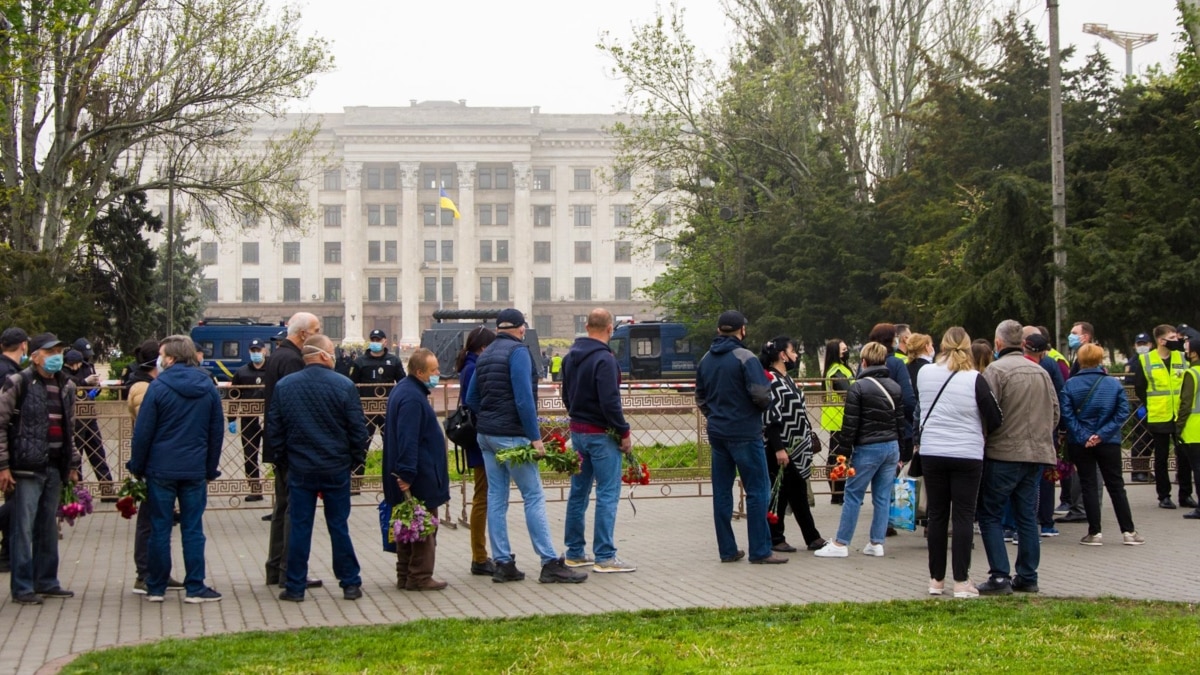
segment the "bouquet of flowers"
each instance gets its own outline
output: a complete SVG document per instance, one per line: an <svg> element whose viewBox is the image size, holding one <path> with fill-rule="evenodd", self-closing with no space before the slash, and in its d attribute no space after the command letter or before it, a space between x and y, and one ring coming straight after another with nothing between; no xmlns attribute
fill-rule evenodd
<svg viewBox="0 0 1200 675"><path fill-rule="evenodd" d="M829 472L828 479L835 481L841 481L856 475L856 471L849 463L845 455L838 455L836 458L836 464Z"/></svg>
<svg viewBox="0 0 1200 675"><path fill-rule="evenodd" d="M771 488L771 497L768 508L767 517L768 523L773 525L778 523L779 519L776 513L780 496L785 466L780 466Z"/></svg>
<svg viewBox="0 0 1200 675"><path fill-rule="evenodd" d="M566 449L566 438L554 431L548 435L544 442L544 454L541 458L549 469L558 472L573 475L580 472L582 464L582 458L576 451ZM511 464L534 463L538 461L537 451L530 445L523 445L502 450L496 453L496 461Z"/></svg>
<svg viewBox="0 0 1200 675"><path fill-rule="evenodd" d="M91 494L85 487L74 482L70 481L63 484L57 516L60 523L64 521L72 527L76 520L93 512L93 499Z"/></svg>
<svg viewBox="0 0 1200 675"><path fill-rule="evenodd" d="M632 451L625 454L623 461L625 466L622 477L622 482L629 485L648 485L650 482L650 472L646 464L640 461Z"/></svg>
<svg viewBox="0 0 1200 675"><path fill-rule="evenodd" d="M1057 459L1055 466L1049 467L1044 470L1043 478L1054 483L1068 478L1075 473L1075 465L1061 458Z"/></svg>
<svg viewBox="0 0 1200 675"><path fill-rule="evenodd" d="M405 501L394 507L391 514L392 526L389 532L389 543L396 543L407 544L422 541L437 531L439 520L435 513L426 508L422 501L411 495L410 491L405 491Z"/></svg>
<svg viewBox="0 0 1200 675"><path fill-rule="evenodd" d="M130 519L138 512L137 504L146 501L148 496L146 484L143 480L139 480L132 477L127 477L118 493L119 498L116 504L117 509L123 518Z"/></svg>

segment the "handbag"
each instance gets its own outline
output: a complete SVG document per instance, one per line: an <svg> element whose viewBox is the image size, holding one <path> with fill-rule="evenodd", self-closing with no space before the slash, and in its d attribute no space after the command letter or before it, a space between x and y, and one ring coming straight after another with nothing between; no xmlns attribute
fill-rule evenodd
<svg viewBox="0 0 1200 675"><path fill-rule="evenodd" d="M459 405L457 409L447 417L444 423L445 436L456 445L467 447L476 442L476 421L474 413L464 405Z"/></svg>
<svg viewBox="0 0 1200 675"><path fill-rule="evenodd" d="M392 505L383 499L377 506L381 530L382 540L382 547L385 552L396 553L397 551L394 539L389 536L392 529L391 521Z"/></svg>
<svg viewBox="0 0 1200 675"><path fill-rule="evenodd" d="M914 477L920 477L924 474L920 460L919 448L920 440L923 430L937 403L946 387L958 371L953 371L943 384L936 395L917 432L914 441L913 455L908 468L908 475Z"/></svg>
<svg viewBox="0 0 1200 675"><path fill-rule="evenodd" d="M889 523L892 527L909 531L915 531L920 509L922 481L906 473L908 467L895 478L893 487L889 512Z"/></svg>

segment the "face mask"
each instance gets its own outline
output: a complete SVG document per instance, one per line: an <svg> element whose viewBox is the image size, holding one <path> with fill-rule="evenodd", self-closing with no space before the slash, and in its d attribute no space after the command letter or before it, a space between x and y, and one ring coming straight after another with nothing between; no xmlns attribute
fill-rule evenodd
<svg viewBox="0 0 1200 675"><path fill-rule="evenodd" d="M428 389L432 390L436 389L439 383L440 379L440 374L433 374L425 384Z"/></svg>
<svg viewBox="0 0 1200 675"><path fill-rule="evenodd" d="M1183 351L1185 346L1185 341L1181 339L1177 339L1175 340L1169 340L1165 341L1165 347L1172 351Z"/></svg>
<svg viewBox="0 0 1200 675"><path fill-rule="evenodd" d="M368 348L373 353L378 353L383 351L384 345L380 342L370 342Z"/></svg>
<svg viewBox="0 0 1200 675"><path fill-rule="evenodd" d="M60 354L47 356L44 360L42 367L45 371L52 374L57 373L62 369L64 361L63 355Z"/></svg>
<svg viewBox="0 0 1200 675"><path fill-rule="evenodd" d="M999 351L993 351L993 357L994 359L998 359L1000 358L1000 354Z"/></svg>
<svg viewBox="0 0 1200 675"><path fill-rule="evenodd" d="M1079 348L1082 344L1082 340L1080 336L1075 334L1068 334L1068 345L1070 349L1074 350Z"/></svg>
<svg viewBox="0 0 1200 675"><path fill-rule="evenodd" d="M156 367L160 372L166 369L168 365L165 361L163 356L161 354L156 361Z"/></svg>
<svg viewBox="0 0 1200 675"><path fill-rule="evenodd" d="M1145 354L1149 353L1150 349L1149 345L1136 346L1136 353L1141 354Z"/></svg>
<svg viewBox="0 0 1200 675"><path fill-rule="evenodd" d="M251 352L250 359L253 364L258 365L262 364L265 360L263 354L260 352Z"/></svg>

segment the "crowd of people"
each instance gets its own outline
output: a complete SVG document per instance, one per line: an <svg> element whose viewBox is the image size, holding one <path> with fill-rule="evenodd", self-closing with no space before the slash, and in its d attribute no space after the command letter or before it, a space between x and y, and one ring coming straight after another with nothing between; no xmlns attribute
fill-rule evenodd
<svg viewBox="0 0 1200 675"><path fill-rule="evenodd" d="M1045 328L1000 321L991 340L974 340L960 327L949 328L938 342L903 325L877 324L853 363L844 340L827 341L821 425L829 432L829 459L843 468L833 494L841 509L835 535L824 539L813 518L809 483L819 440L809 421L804 391L789 375L798 365L797 343L785 335L766 340L757 354L746 346L747 318L731 309L718 317L717 334L697 369L695 400L708 425L717 556L725 563L784 564L797 549L785 536L787 512L793 513L806 550L821 558L847 558L868 488L873 509L863 555L884 556L893 486L900 473L924 476L930 594L963 598L1037 591L1041 537L1058 536L1057 522L1087 521L1081 545L1103 545L1100 484L1108 491L1124 545L1144 544L1133 523L1122 474L1122 428L1131 414L1148 430L1153 463L1160 508L1175 509L1166 462L1174 444L1180 505L1194 509L1183 517L1200 519L1192 488L1200 482L1200 332L1163 325L1139 339L1130 374L1145 410L1132 412L1122 384L1106 372L1090 324L1075 323L1070 341L1074 361L1052 349ZM433 514L451 498L444 428L428 398L441 379L437 355L418 348L404 365L386 349L386 334L372 331L370 348L341 374L337 349L312 313L293 314L271 354L256 340L249 363L233 375L243 397L263 400L264 420L242 414L229 420L229 431L240 430L251 499L263 499L258 454L272 466L275 493L263 580L280 588L280 601L299 602L322 581L307 574L317 502L321 502L331 542L333 571L346 600L361 599L363 578L348 527L353 480L362 469L372 433L381 433L383 496L393 506L414 498ZM460 405L476 432L464 448L473 482L470 572L503 584L525 579L509 541L507 516L511 484L518 489L541 583L580 583L594 573L633 573L637 566L618 555L614 534L624 455L632 450L632 431L622 409L620 368L607 345L615 327L612 313L596 308L558 367L561 392L581 470L572 476L561 550L550 531L538 465L497 459L512 448L546 453L537 414L538 379L521 311L504 309L492 329L482 325L469 333L454 365L460 379ZM123 379L134 432L127 471L147 486L134 537L135 592L162 603L167 591L183 591L185 603L218 602L222 595L206 583L204 518L209 482L216 479L227 424L218 391L190 337L177 335L141 344ZM74 417L74 402L98 385L88 346L11 327L0 336L0 490L7 495L0 520L11 569L10 588L18 605L74 596L59 583L57 510L63 483L77 481L85 455L99 480L111 480L98 430ZM438 591L448 584L435 577L437 531L414 541L397 541L396 588L408 591ZM734 476L744 488L748 546L740 549L732 525ZM975 532L981 537L989 571L978 585L970 577ZM185 580L172 578L171 534L179 526ZM361 396L387 395L386 415L365 415ZM591 549L584 522L593 502ZM1055 479L1062 483L1062 504L1054 508ZM946 589L947 543L954 586ZM1011 565L1006 543L1018 546Z"/></svg>

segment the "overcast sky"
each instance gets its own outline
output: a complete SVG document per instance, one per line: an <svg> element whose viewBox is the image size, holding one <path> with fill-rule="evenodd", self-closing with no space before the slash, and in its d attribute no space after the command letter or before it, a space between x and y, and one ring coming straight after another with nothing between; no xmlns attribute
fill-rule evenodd
<svg viewBox="0 0 1200 675"><path fill-rule="evenodd" d="M622 84L607 74L612 62L595 46L604 30L626 42L634 25L654 18L654 0L603 0L588 2L565 0L518 0L507 2L476 0L298 0L306 29L330 40L337 70L321 77L311 97L293 107L307 112L336 112L353 105L389 106L408 105L409 100L465 100L472 106L539 106L548 113L606 113L622 108ZM1153 63L1171 64L1177 48L1175 0L1060 0L1060 23L1063 46L1074 44L1085 54L1099 44L1119 71L1125 68L1122 48L1082 32L1083 23L1105 23L1113 30L1158 34L1158 42L1135 51L1135 70L1141 74ZM728 31L720 0L678 0L686 10L687 35L702 51L719 63L725 60ZM1044 42L1048 31L1044 0L1023 0ZM279 5L292 0L270 0Z"/></svg>

